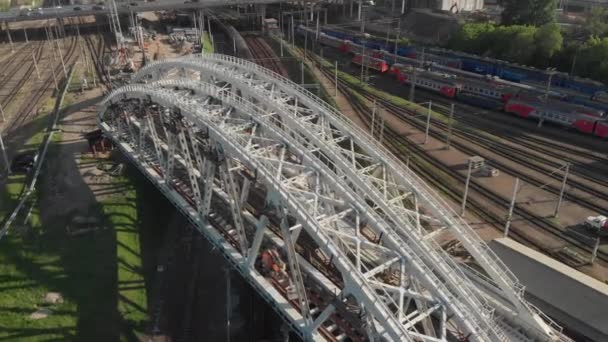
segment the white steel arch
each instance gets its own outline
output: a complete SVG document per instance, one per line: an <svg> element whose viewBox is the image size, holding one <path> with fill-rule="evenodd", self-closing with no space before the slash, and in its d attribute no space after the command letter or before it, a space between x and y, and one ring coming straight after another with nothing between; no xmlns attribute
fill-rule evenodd
<svg viewBox="0 0 608 342"><path fill-rule="evenodd" d="M291 288L295 290L297 313L290 316L285 306L276 306L305 338L330 337L325 325L345 317L349 327L341 327L352 340L362 334L369 338L380 337L389 340L446 340L451 332L475 341L550 340L560 337L523 299L523 287L467 225L426 185L365 133L346 120L319 99L291 82L261 67L239 59L220 55L198 56L150 64L138 72L132 79L154 83L126 86L109 95L100 111L100 125L150 178L161 177L162 184L157 184L169 197L177 195L176 205L191 216L202 232L209 219L212 194L225 200L231 209L235 253L227 255L247 280L261 279L254 262L269 230L264 228L269 216L279 223L289 264ZM488 282L456 262L433 241L434 236L443 231L452 232L486 271ZM309 267L311 261L295 251L304 243L298 239L303 229L314 242L316 250L332 264L320 273ZM246 209L250 188L262 188L273 214L268 216ZM310 302L311 288L319 286L336 291L330 304ZM361 314L354 319L344 312L343 303L357 306ZM222 186L213 183L217 167ZM277 304L281 300L267 294L266 299ZM171 188L186 188L170 195ZM337 275L331 285L332 271Z"/></svg>

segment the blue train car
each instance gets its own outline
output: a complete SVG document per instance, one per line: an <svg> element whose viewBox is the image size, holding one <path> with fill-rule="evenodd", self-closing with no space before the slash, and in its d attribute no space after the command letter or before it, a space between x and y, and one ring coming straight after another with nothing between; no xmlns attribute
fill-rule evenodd
<svg viewBox="0 0 608 342"><path fill-rule="evenodd" d="M415 47L411 46L398 46L397 51L397 55L406 57L411 58L416 58L417 54L417 51Z"/></svg>
<svg viewBox="0 0 608 342"><path fill-rule="evenodd" d="M495 75L495 69L493 64L487 62L479 61L469 58L462 58L461 66L462 70L473 72L478 74L487 75Z"/></svg>
<svg viewBox="0 0 608 342"><path fill-rule="evenodd" d="M354 37L351 34L339 31L326 29L323 29L322 32L330 36L338 38L344 40L350 40L352 41Z"/></svg>

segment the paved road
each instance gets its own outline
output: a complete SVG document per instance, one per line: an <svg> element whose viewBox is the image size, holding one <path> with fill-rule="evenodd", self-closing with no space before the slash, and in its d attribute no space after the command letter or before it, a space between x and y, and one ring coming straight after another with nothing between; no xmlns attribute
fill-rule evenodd
<svg viewBox="0 0 608 342"><path fill-rule="evenodd" d="M205 8L239 4L268 4L281 2L285 0L200 0L196 2L192 2L192 0L158 0L150 2L140 1L118 2L116 4L119 13L154 11L160 10ZM61 7L43 8L39 10L35 10L29 11L14 9L8 12L0 12L0 21L22 21L67 17L108 14L109 10L108 6L83 5L67 5Z"/></svg>

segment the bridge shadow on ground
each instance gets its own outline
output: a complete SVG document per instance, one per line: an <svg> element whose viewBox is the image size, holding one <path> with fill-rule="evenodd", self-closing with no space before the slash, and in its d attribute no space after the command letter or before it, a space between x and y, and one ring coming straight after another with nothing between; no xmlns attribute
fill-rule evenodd
<svg viewBox="0 0 608 342"><path fill-rule="evenodd" d="M9 234L1 241L0 258L0 341L29 340L62 340L95 341L139 340L145 333L145 325L148 318L147 289L153 279L148 276L155 270L154 252L167 221L165 213L170 212L170 204L134 170L127 167L124 175L114 177L96 168L100 161L83 154L87 149L87 143L77 137L81 134L74 124L87 128L86 119L67 117L74 132L64 131L65 141L51 144L48 157L43 168L33 203L28 204L22 212L32 211L27 221L24 214L19 216ZM63 297L63 303L45 304L43 298L47 292L59 292ZM29 318L30 314L42 308L50 310L48 317L35 320ZM7 179L7 186L18 186L18 179ZM38 148L34 144L23 148ZM1 200L10 200L6 195Z"/></svg>

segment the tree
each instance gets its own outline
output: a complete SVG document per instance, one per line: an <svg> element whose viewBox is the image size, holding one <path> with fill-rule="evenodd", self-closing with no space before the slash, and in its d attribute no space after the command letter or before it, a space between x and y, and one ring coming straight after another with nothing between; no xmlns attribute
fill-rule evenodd
<svg viewBox="0 0 608 342"><path fill-rule="evenodd" d="M518 63L528 65L532 62L532 58L535 52L535 43L534 39L536 31L536 28L532 26L516 26L517 29L511 39L505 42L509 47L504 56L500 56L500 57L509 61L514 61Z"/></svg>
<svg viewBox="0 0 608 342"><path fill-rule="evenodd" d="M576 66L577 74L606 82L608 81L608 38L591 37L581 48L579 51Z"/></svg>
<svg viewBox="0 0 608 342"><path fill-rule="evenodd" d="M535 34L534 39L536 46L536 55L541 58L545 60L551 58L558 52L562 50L563 44L563 37L559 25L555 23L548 23L538 28Z"/></svg>
<svg viewBox="0 0 608 342"><path fill-rule="evenodd" d="M502 25L511 25L515 24L522 25L527 25L540 26L554 21L557 2L557 0L503 0L504 10L502 13Z"/></svg>
<svg viewBox="0 0 608 342"><path fill-rule="evenodd" d="M452 36L448 45L453 49L479 54L484 54L487 50L491 40L490 37L495 28L493 25L485 23L467 23L462 26L458 32Z"/></svg>
<svg viewBox="0 0 608 342"><path fill-rule="evenodd" d="M595 36L602 37L608 35L608 9L597 7L593 8L587 17L582 27L582 30L586 37Z"/></svg>

